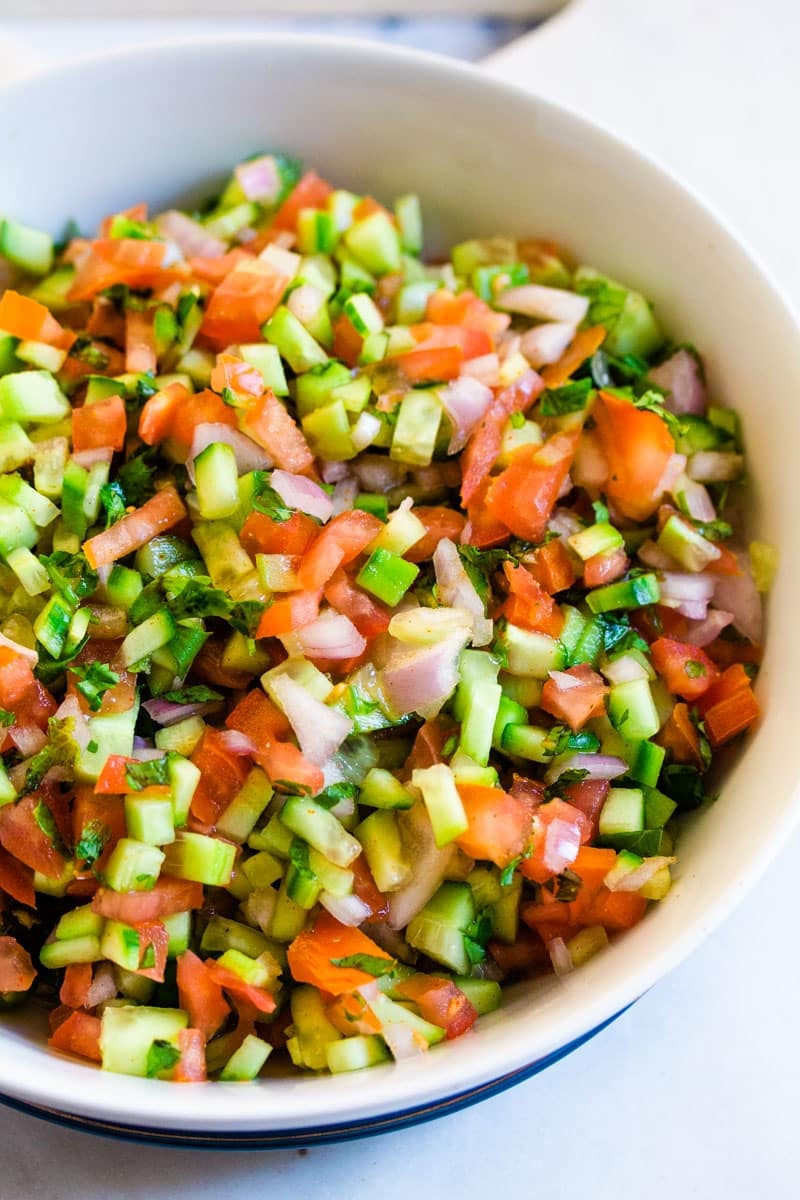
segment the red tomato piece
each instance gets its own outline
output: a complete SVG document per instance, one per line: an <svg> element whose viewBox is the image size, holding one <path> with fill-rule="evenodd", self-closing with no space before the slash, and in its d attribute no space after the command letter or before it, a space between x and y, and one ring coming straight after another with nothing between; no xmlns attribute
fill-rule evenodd
<svg viewBox="0 0 800 1200"><path fill-rule="evenodd" d="M11 936L0 936L0 994L28 991L36 976L36 971L31 961L29 953Z"/></svg>
<svg viewBox="0 0 800 1200"><path fill-rule="evenodd" d="M138 429L140 439L149 445L154 445L172 435L174 421L177 415L184 407L192 405L192 395L184 385L176 381L156 393L146 401L140 414Z"/></svg>
<svg viewBox="0 0 800 1200"><path fill-rule="evenodd" d="M358 929L343 925L324 910L316 918L313 927L300 933L288 947L287 956L292 976L296 982L309 983L332 995L340 995L372 981L374 976L356 968L335 966L333 960L360 954L391 961L391 956Z"/></svg>
<svg viewBox="0 0 800 1200"><path fill-rule="evenodd" d="M273 218L272 228L295 231L300 211L305 208L321 209L326 206L327 200L333 191L333 187L313 171L308 171L301 178L295 187L285 199Z"/></svg>
<svg viewBox="0 0 800 1200"><path fill-rule="evenodd" d="M534 403L544 386L541 378L534 370L526 372L508 387L497 393L469 440L461 456L462 476L461 496L463 505L468 507L497 460L501 445L503 432L508 419L514 412L524 412Z"/></svg>
<svg viewBox="0 0 800 1200"><path fill-rule="evenodd" d="M518 536L533 542L543 541L550 515L568 475L578 435L574 434L557 434L541 446L521 447L514 455L511 464L490 482L485 502L493 516Z"/></svg>
<svg viewBox="0 0 800 1200"><path fill-rule="evenodd" d="M580 810L560 799L555 799L537 807L533 820L533 849L530 857L522 860L521 871L526 877L540 883L561 872L575 861L581 846L588 834L589 826L587 819Z"/></svg>
<svg viewBox="0 0 800 1200"><path fill-rule="evenodd" d="M502 868L524 852L530 839L532 830L533 806L528 799L505 792L498 788L461 784L457 787L468 821L468 830L456 839L457 844L473 858L490 861Z"/></svg>
<svg viewBox="0 0 800 1200"><path fill-rule="evenodd" d="M409 562L420 563L431 559L440 540L447 537L458 544L465 525L465 518L457 510L443 506L415 506L413 512L425 527L426 533L403 555Z"/></svg>
<svg viewBox="0 0 800 1200"><path fill-rule="evenodd" d="M175 488L169 484L143 504L140 508L122 518L109 528L83 543L83 552L93 568L112 563L144 545L159 533L171 528L186 517L187 511Z"/></svg>
<svg viewBox="0 0 800 1200"><path fill-rule="evenodd" d="M422 1018L444 1029L447 1041L465 1034L474 1024L478 1016L477 1011L468 998L452 981L439 977L416 974L405 980L398 986L397 993L417 1004Z"/></svg>
<svg viewBox="0 0 800 1200"><path fill-rule="evenodd" d="M552 672L543 687L540 705L544 710L565 723L576 733L590 718L605 715L605 698L608 693L608 688L603 678L586 664L580 664L565 671Z"/></svg>
<svg viewBox="0 0 800 1200"><path fill-rule="evenodd" d="M503 611L510 622L525 629L542 633L557 638L562 631L564 620L560 610L551 597L540 585L524 565L505 562L503 567L509 589L509 597L503 607Z"/></svg>
<svg viewBox="0 0 800 1200"><path fill-rule="evenodd" d="M279 468L293 473L311 476L315 475L314 458L304 435L281 402L269 388L244 412L243 430L270 454Z"/></svg>
<svg viewBox="0 0 800 1200"><path fill-rule="evenodd" d="M330 605L340 613L348 617L362 636L369 640L387 631L392 615L388 608L368 595L364 590L355 585L347 574L342 570L338 570L325 587L324 594Z"/></svg>
<svg viewBox="0 0 800 1200"><path fill-rule="evenodd" d="M213 979L207 970L204 962L192 951L187 950L177 958L177 983L180 1006L188 1013L191 1027L201 1030L205 1040L210 1039L217 1031L227 1018L230 1012L230 1006L224 998L221 985Z"/></svg>
<svg viewBox="0 0 800 1200"><path fill-rule="evenodd" d="M102 1062L102 1054L100 1048L101 1020L86 1012L74 1011L57 1027L48 1040L48 1044L56 1049L97 1062Z"/></svg>
<svg viewBox="0 0 800 1200"><path fill-rule="evenodd" d="M656 413L636 408L632 402L601 390L592 411L601 448L609 464L609 475L605 488L607 495L623 515L637 521L644 521L655 511L663 494L662 480L675 448L673 439L664 421Z"/></svg>
<svg viewBox="0 0 800 1200"><path fill-rule="evenodd" d="M312 623L319 616L319 605L322 591L318 590L294 593L274 601L265 609L260 619L257 631L258 638L283 636Z"/></svg>
<svg viewBox="0 0 800 1200"><path fill-rule="evenodd" d="M199 820L212 825L241 789L250 766L247 756L233 755L227 750L219 732L208 726L199 745L192 755L190 760L202 771L192 800L191 811Z"/></svg>
<svg viewBox="0 0 800 1200"><path fill-rule="evenodd" d="M207 304L200 331L203 337L220 349L235 343L249 343L262 340L261 328L279 305L289 281L287 277L279 274L267 264L256 258L242 262L219 283Z"/></svg>
<svg viewBox="0 0 800 1200"><path fill-rule="evenodd" d="M127 429L127 421L124 402L120 396L113 396L90 405L85 405L72 411L72 433L74 450L79 451L103 447L111 447L115 450L121 450L124 446Z"/></svg>
<svg viewBox="0 0 800 1200"><path fill-rule="evenodd" d="M49 836L43 832L34 814L40 804L46 806L43 796L35 792L24 796L15 803L0 808L0 845L11 855L30 868L52 879L62 879L66 870L66 860L55 848Z"/></svg>
<svg viewBox="0 0 800 1200"><path fill-rule="evenodd" d="M662 637L652 643L650 649L654 668L663 679L670 691L688 701L693 701L704 694L719 676L718 669L706 653L699 647L668 638Z"/></svg>
<svg viewBox="0 0 800 1200"><path fill-rule="evenodd" d="M297 575L299 585L305 589L312 590L322 588L332 577L338 568L352 561L362 553L383 528L383 523L376 516L360 510L352 510L335 516L323 529L305 556Z"/></svg>
<svg viewBox="0 0 800 1200"><path fill-rule="evenodd" d="M157 921L164 917L177 913L201 908L204 901L202 884L161 875L152 889L140 892L118 893L104 887L99 888L92 900L93 911L109 919L133 925L144 922Z"/></svg>

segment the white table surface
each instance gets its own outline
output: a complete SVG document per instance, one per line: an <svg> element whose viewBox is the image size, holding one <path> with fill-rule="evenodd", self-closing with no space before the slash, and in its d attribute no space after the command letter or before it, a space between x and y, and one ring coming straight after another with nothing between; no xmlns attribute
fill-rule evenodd
<svg viewBox="0 0 800 1200"><path fill-rule="evenodd" d="M797 1006L800 978L795 916L800 835L796 836L738 912L698 952L598 1037L548 1071L477 1107L425 1126L360 1142L297 1152L227 1154L144 1148L90 1138L0 1109L0 1200L120 1200L146 1196L155 1200L235 1200L305 1196L327 1200L369 1195L394 1198L589 1195L597 1200L746 1199L769 1194L797 1195L800 1164L796 1098L800 1064ZM794 59L800 42L800 8L795 0L727 0L579 0L579 5L525 45L501 53L494 66L600 120L671 167L713 203L749 241L800 307L800 240L796 235L800 175L795 140L800 86ZM77 30L50 37L32 24L4 22L3 31L55 54L74 53L83 39ZM122 31L109 25L91 38L112 42Z"/></svg>

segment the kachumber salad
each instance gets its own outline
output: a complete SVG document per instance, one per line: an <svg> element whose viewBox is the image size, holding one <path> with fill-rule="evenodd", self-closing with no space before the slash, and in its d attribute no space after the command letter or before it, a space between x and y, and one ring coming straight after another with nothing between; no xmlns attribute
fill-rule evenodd
<svg viewBox="0 0 800 1200"><path fill-rule="evenodd" d="M403 195L392 208L334 186L282 155L262 155L239 165L221 195L201 214L134 207L106 218L93 239L71 231L62 243L10 219L0 222L3 281L0 314L0 1003L47 1003L53 1047L119 1072L185 1081L254 1079L271 1053L303 1069L341 1072L423 1054L500 1006L504 981L577 968L670 891L675 816L704 802L711 761L760 715L751 685L761 654L761 598L776 564L770 546L744 543L731 522L745 465L735 411L709 399L697 351L668 344L646 299L542 241L501 236L461 242L446 261L424 262L419 200Z"/></svg>

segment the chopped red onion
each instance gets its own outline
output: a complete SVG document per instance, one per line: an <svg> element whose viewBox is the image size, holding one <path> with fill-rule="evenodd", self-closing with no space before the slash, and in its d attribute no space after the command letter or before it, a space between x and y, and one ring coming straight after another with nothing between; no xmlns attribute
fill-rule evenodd
<svg viewBox="0 0 800 1200"><path fill-rule="evenodd" d="M190 717L203 714L213 708L214 701L189 704L178 704L159 698L155 698L144 702L142 706L155 723L163 727L168 727Z"/></svg>
<svg viewBox="0 0 800 1200"><path fill-rule="evenodd" d="M663 407L675 414L704 414L707 406L706 390L703 381L700 367L695 356L685 349L680 349L661 364L648 372L647 380L666 393Z"/></svg>
<svg viewBox="0 0 800 1200"><path fill-rule="evenodd" d="M219 733L218 741L228 753L238 757L242 757L254 754L258 748L255 742L245 734L235 729L226 729Z"/></svg>
<svg viewBox="0 0 800 1200"><path fill-rule="evenodd" d="M110 463L113 457L114 451L113 447L110 446L106 447L95 447L81 451L77 451L72 454L72 460L78 465L86 469L88 469L100 463Z"/></svg>
<svg viewBox="0 0 800 1200"><path fill-rule="evenodd" d="M113 971L113 965L109 962L103 962L96 965L91 983L87 991L84 1005L85 1009L92 1009L116 996L118 990Z"/></svg>
<svg viewBox="0 0 800 1200"><path fill-rule="evenodd" d="M690 622L683 639L686 643L703 648L713 642L719 635L721 631L733 622L733 613L718 609L709 609L705 618L694 622Z"/></svg>
<svg viewBox="0 0 800 1200"><path fill-rule="evenodd" d="M713 521L716 516L716 511L710 496L705 487L689 477L686 473L682 473L675 481L669 490L671 496L677 501L680 496L689 516L694 520L704 522Z"/></svg>
<svg viewBox="0 0 800 1200"><path fill-rule="evenodd" d="M382 427L382 422L375 414L364 411L358 417L350 432L351 441L356 451L361 451L374 442Z"/></svg>
<svg viewBox="0 0 800 1200"><path fill-rule="evenodd" d="M204 422L196 425L186 464L191 483L195 483L194 461L201 452L213 443L225 443L233 449L239 474L243 474L253 470L268 469L274 465L271 457L253 440L237 429L222 423Z"/></svg>
<svg viewBox="0 0 800 1200"><path fill-rule="evenodd" d="M715 578L714 601L716 605L732 614L732 624L742 635L755 644L761 641L763 629L763 612L762 599L757 590L751 574L747 557L740 552L738 556L741 574L737 575L720 575Z"/></svg>
<svg viewBox="0 0 800 1200"><path fill-rule="evenodd" d="M560 359L575 336L576 326L569 322L550 322L533 327L522 335L520 348L522 353L533 368L537 370L546 365L552 364Z"/></svg>
<svg viewBox="0 0 800 1200"><path fill-rule="evenodd" d="M370 454L364 454L349 465L365 491L375 493L383 493L401 484L405 479L408 473L408 468L403 464L394 461L386 455Z"/></svg>
<svg viewBox="0 0 800 1200"><path fill-rule="evenodd" d="M690 478L701 483L718 483L734 481L741 476L744 464L744 459L742 455L732 452L708 450L695 452L689 459L687 473Z"/></svg>
<svg viewBox="0 0 800 1200"><path fill-rule="evenodd" d="M642 543L637 552L640 561L656 570L668 572L680 572L680 564L674 559L655 542L650 538Z"/></svg>
<svg viewBox="0 0 800 1200"><path fill-rule="evenodd" d="M614 779L628 772L628 764L617 756L587 753L575 753L562 756L552 762L545 774L544 781L549 785L556 781L565 771L578 770L584 770L588 773L585 778L597 780L602 779Z"/></svg>
<svg viewBox="0 0 800 1200"><path fill-rule="evenodd" d="M32 666L36 666L38 662L38 652L34 649L23 645L11 639L0 633L0 645L13 651L27 660Z"/></svg>
<svg viewBox="0 0 800 1200"><path fill-rule="evenodd" d="M295 636L304 654L312 658L338 660L358 657L366 649L366 641L349 618L330 608L319 615L316 620L296 631Z"/></svg>
<svg viewBox="0 0 800 1200"><path fill-rule="evenodd" d="M670 456L660 480L655 490L656 499L660 499L665 492L672 493L677 480L683 475L686 465L686 456L677 453Z"/></svg>
<svg viewBox="0 0 800 1200"><path fill-rule="evenodd" d="M643 678L648 678L647 672L640 662L631 655L624 655L610 661L599 669L610 684L619 684Z"/></svg>
<svg viewBox="0 0 800 1200"><path fill-rule="evenodd" d="M283 185L275 157L264 155L240 164L234 170L234 175L247 200L271 204L278 200Z"/></svg>
<svg viewBox="0 0 800 1200"><path fill-rule="evenodd" d="M527 284L502 291L495 301L497 307L532 318L554 322L567 322L577 327L585 317L589 307L589 299L572 292L552 287L534 284Z"/></svg>
<svg viewBox="0 0 800 1200"><path fill-rule="evenodd" d="M554 874L558 874L575 861L581 842L581 829L576 823L557 817L549 822L544 831L543 866ZM534 816L534 830L539 819Z"/></svg>
<svg viewBox="0 0 800 1200"><path fill-rule="evenodd" d="M462 367L461 376L468 376L489 387L494 388L499 386L499 357L495 352L467 360Z"/></svg>
<svg viewBox="0 0 800 1200"><path fill-rule="evenodd" d="M409 880L401 888L389 894L389 911L387 923L392 930L403 930L433 896L461 854L452 842L443 847L437 847L429 816L423 802L419 801L410 809L400 814L399 819L403 843L406 849L409 861L413 863L413 872Z"/></svg>
<svg viewBox="0 0 800 1200"><path fill-rule="evenodd" d="M340 711L329 707L320 701L287 674L279 674L273 678L272 689L294 731L303 754L313 765L322 766L329 760L352 730L352 721Z"/></svg>
<svg viewBox="0 0 800 1200"><path fill-rule="evenodd" d="M295 278L299 270L302 259L300 255L293 252L291 248L294 243L294 236L285 231L280 231L286 233L289 237L283 238L279 236L265 247L258 257L259 261L268 265L274 273L283 277L290 283Z"/></svg>
<svg viewBox="0 0 800 1200"><path fill-rule="evenodd" d="M314 481L304 476L298 475L279 469L274 469L271 476L271 485L288 507L309 514L324 523L331 517L333 507L331 497Z"/></svg>
<svg viewBox="0 0 800 1200"><path fill-rule="evenodd" d="M602 489L608 478L609 468L607 459L601 448L598 438L592 434L585 434L579 440L571 470L572 477L575 485L594 491Z"/></svg>
<svg viewBox="0 0 800 1200"><path fill-rule="evenodd" d="M703 605L702 612L685 613L684 615L695 617L705 617L707 604L714 594L717 577L702 573L664 571L659 575L660 603L670 607L679 608L682 604Z"/></svg>
<svg viewBox="0 0 800 1200"><path fill-rule="evenodd" d="M448 448L448 454L454 454L462 450L473 430L483 416L493 398L493 393L490 387L467 375L461 375L439 391L439 398L452 426L452 433Z"/></svg>
<svg viewBox="0 0 800 1200"><path fill-rule="evenodd" d="M663 867L671 865L677 860L673 857L661 856L652 856L644 859L640 866L629 872L616 877L615 873L618 868L613 868L604 879L604 883L610 891L633 892L637 891L648 883Z"/></svg>
<svg viewBox="0 0 800 1200"><path fill-rule="evenodd" d="M176 243L186 259L195 257L210 258L220 258L226 251L226 245L222 240L208 233L202 225L178 210L170 210L157 217L155 223L160 235Z"/></svg>
<svg viewBox="0 0 800 1200"><path fill-rule="evenodd" d="M334 516L353 509L358 492L358 483L356 479L348 476L336 482L332 498L332 512Z"/></svg>
<svg viewBox="0 0 800 1200"><path fill-rule="evenodd" d="M47 735L36 726L31 724L11 725L7 730L8 734L18 751L26 758L30 757L38 753L47 743L48 739Z"/></svg>
<svg viewBox="0 0 800 1200"><path fill-rule="evenodd" d="M372 911L369 905L354 894L342 896L336 896L324 890L319 897L320 904L342 924L351 927L358 927L371 916Z"/></svg>
<svg viewBox="0 0 800 1200"><path fill-rule="evenodd" d="M410 1026L400 1021L392 1021L384 1024L381 1029L381 1034L389 1049L395 1062L418 1057L428 1052L428 1044L424 1037Z"/></svg>
<svg viewBox="0 0 800 1200"><path fill-rule="evenodd" d="M484 604L467 573L455 543L450 538L444 538L439 541L433 555L433 563L436 579L438 597L443 605L461 610L473 615L472 645L478 647L488 645L493 635L493 622L486 618Z"/></svg>
<svg viewBox="0 0 800 1200"><path fill-rule="evenodd" d="M468 640L468 635L457 630L433 645L411 650L399 645L382 672L383 689L390 706L398 716L416 712L428 719L436 715L455 688L459 680L459 659L461 651Z"/></svg>
<svg viewBox="0 0 800 1200"><path fill-rule="evenodd" d="M327 484L335 484L348 478L350 473L350 465L348 462L330 461L326 461L322 463L321 473L323 481Z"/></svg>
<svg viewBox="0 0 800 1200"><path fill-rule="evenodd" d="M562 977L572 972L574 967L570 953L563 938L555 937L548 940L546 944L554 972L557 976Z"/></svg>
<svg viewBox="0 0 800 1200"><path fill-rule="evenodd" d="M583 524L573 511L567 509L555 508L548 522L548 531L557 534L561 539L566 539L573 534L579 532L584 528Z"/></svg>

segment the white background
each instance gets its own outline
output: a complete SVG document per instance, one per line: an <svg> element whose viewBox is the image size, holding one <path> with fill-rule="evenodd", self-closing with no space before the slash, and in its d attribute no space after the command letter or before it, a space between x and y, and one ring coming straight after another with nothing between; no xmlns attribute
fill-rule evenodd
<svg viewBox="0 0 800 1200"><path fill-rule="evenodd" d="M691 958L600 1036L546 1072L494 1099L435 1123L384 1137L309 1151L223 1154L146 1148L96 1140L0 1109L0 1200L59 1200L142 1197L205 1200L310 1196L317 1200L370 1196L394 1198L590 1196L595 1200L664 1200L668 1197L738 1200L776 1192L798 1194L797 1080L800 1076L800 959L797 936L799 835L795 837L735 916ZM567 14L495 60L495 68L579 109L659 158L715 205L756 249L800 307L797 128L800 94L796 63L800 44L800 4L786 0L578 0ZM5 22L4 29L47 51L48 57L77 52L84 38L61 30L57 39L30 24ZM109 24L100 35L111 44L124 30ZM754 822L759 819L759 796L753 795Z"/></svg>

